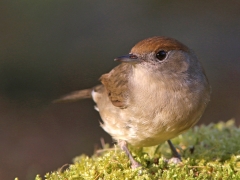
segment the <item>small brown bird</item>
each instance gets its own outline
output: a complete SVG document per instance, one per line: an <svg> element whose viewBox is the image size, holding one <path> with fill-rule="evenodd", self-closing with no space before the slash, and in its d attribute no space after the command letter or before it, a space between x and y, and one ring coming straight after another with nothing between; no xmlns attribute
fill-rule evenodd
<svg viewBox="0 0 240 180"><path fill-rule="evenodd" d="M99 112L103 122L100 126L107 132L117 141L123 151L124 150L129 157L133 169L141 165L132 156L127 147L128 143L134 146L141 147L156 145L165 141L168 141L174 157L180 160L182 159L172 144L170 139L182 133L194 125L201 117L210 99L210 87L206 76L203 69L194 53L186 46L174 39L166 37L153 37L141 41L134 46L128 55L122 56L114 60L122 63L110 71L110 72L101 76L100 80L102 84L90 89L77 91L55 101L72 101L87 98L92 98L96 104L95 109Z"/></svg>

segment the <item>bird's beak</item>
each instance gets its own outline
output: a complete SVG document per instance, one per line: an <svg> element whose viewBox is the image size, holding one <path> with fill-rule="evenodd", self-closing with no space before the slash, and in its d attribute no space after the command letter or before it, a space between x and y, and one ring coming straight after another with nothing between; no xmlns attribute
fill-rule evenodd
<svg viewBox="0 0 240 180"><path fill-rule="evenodd" d="M116 61L117 61L129 63L137 63L141 61L139 59L136 55L130 54L127 55L118 57L113 60Z"/></svg>

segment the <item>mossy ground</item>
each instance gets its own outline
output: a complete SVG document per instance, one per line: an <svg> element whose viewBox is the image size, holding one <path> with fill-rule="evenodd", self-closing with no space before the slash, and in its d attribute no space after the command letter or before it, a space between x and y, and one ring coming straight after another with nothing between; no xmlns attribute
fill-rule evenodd
<svg viewBox="0 0 240 180"><path fill-rule="evenodd" d="M176 165L166 163L165 158L171 158L171 153L167 143L157 146L145 148L136 148L130 147L131 151L136 159L144 166L133 170L127 157L124 152L123 152L116 147L110 148L106 147L102 150L96 153L91 157L84 155L75 158L72 164L67 167L60 168L59 170L48 173L42 178L38 175L36 176L36 180L40 180L44 179L51 180L117 180L122 179L127 180L134 179L138 180L173 179L179 180L202 179L214 179L219 180L236 179L240 179L240 129L236 127L233 120L231 120L225 123L221 122L216 124L212 124L205 126L196 126L183 134L173 139L172 141L182 156L182 163Z"/></svg>

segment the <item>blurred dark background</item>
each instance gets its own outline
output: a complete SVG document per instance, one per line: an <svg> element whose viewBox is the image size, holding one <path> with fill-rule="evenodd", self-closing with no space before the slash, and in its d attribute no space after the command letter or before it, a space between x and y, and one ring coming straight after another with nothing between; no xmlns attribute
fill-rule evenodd
<svg viewBox="0 0 240 180"><path fill-rule="evenodd" d="M12 179L17 176L21 179L34 179L36 174L43 174L56 169L67 163L71 163L72 158L83 153L90 155L93 153L95 144L100 146L100 137L104 138L106 142L112 143L111 139L99 126L100 115L93 109L94 103L90 100L67 104L51 104L52 100L72 91L96 85L101 74L107 72L118 64L112 60L118 56L128 53L131 47L140 40L157 35L169 36L179 40L193 49L204 66L212 87L212 99L206 111L199 124L223 121L234 118L239 125L240 120L240 41L240 2L236 0L188 1L167 0L129 1L125 0L119 1L92 1L86 0L76 1L59 0L25 1L13 1L1 0L0 5L0 141L1 145L0 152L0 179Z"/></svg>

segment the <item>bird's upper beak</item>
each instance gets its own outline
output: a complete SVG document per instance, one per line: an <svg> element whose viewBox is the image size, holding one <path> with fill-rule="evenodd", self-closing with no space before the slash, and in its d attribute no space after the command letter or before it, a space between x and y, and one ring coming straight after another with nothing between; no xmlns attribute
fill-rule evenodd
<svg viewBox="0 0 240 180"><path fill-rule="evenodd" d="M126 62L127 63L137 63L141 61L139 60L138 56L132 54L128 54L128 55L121 56L114 59L114 61Z"/></svg>

